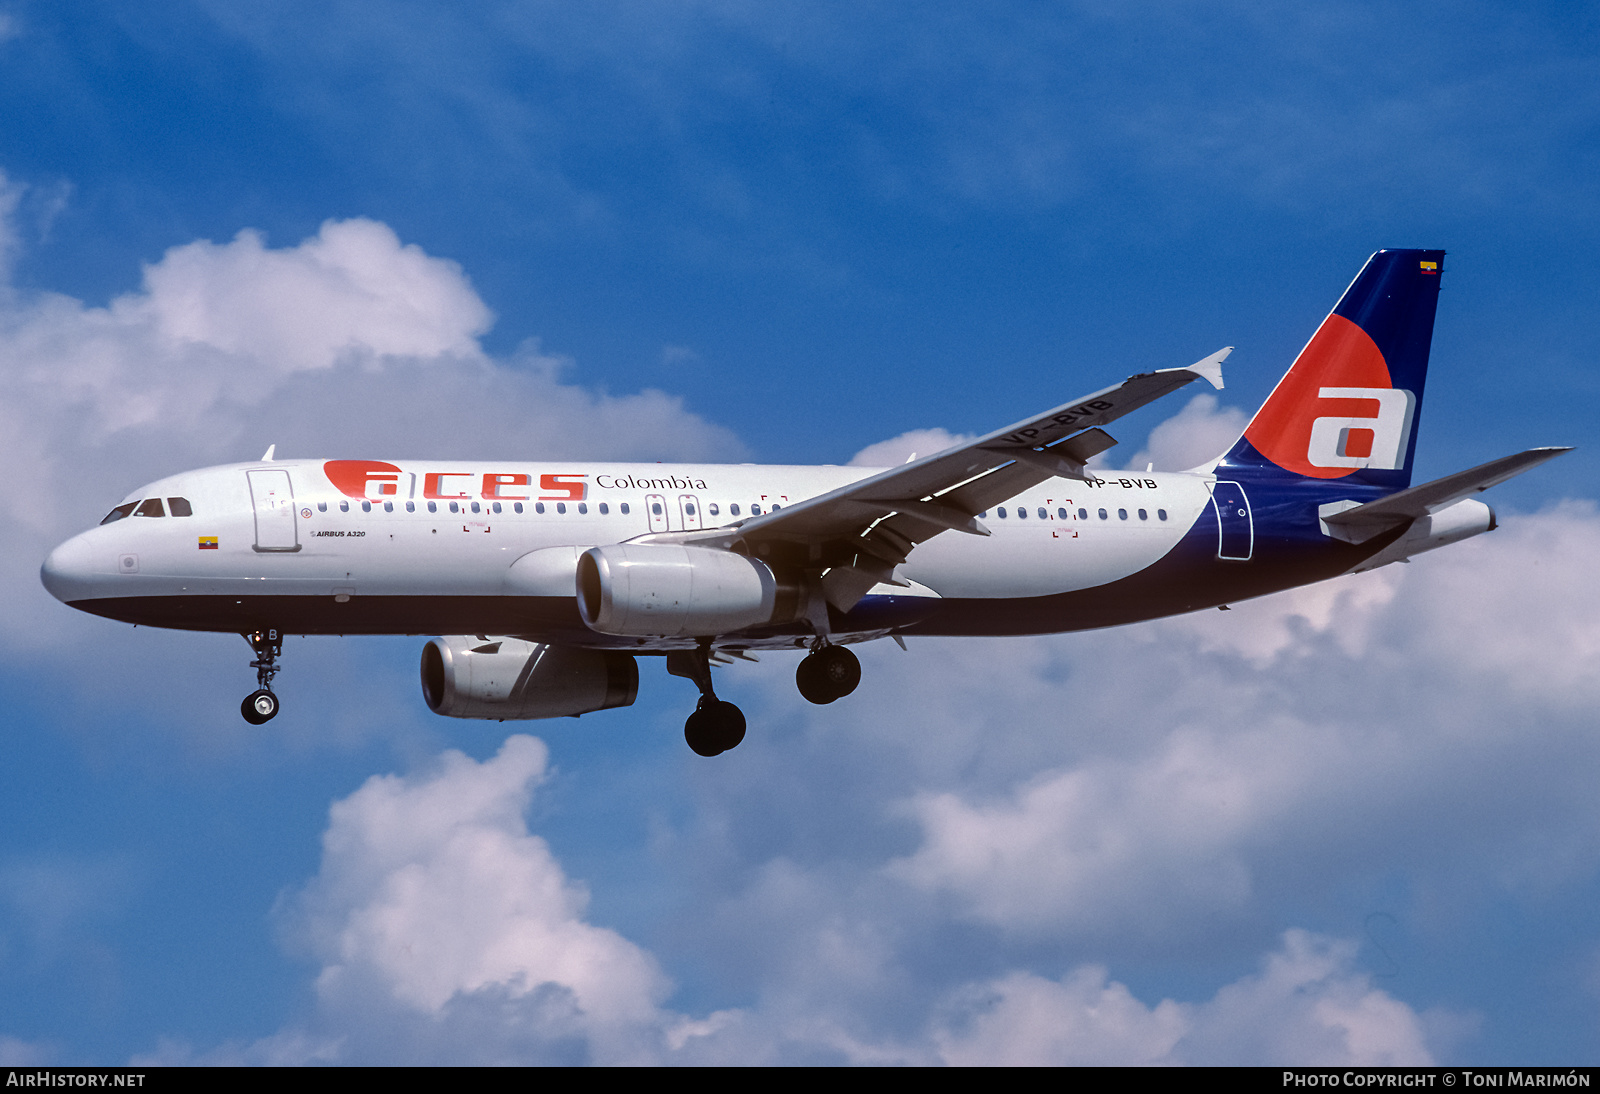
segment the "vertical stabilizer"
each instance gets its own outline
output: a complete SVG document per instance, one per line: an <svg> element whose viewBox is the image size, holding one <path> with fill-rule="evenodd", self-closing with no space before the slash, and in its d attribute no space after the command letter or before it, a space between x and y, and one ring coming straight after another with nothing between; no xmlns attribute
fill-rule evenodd
<svg viewBox="0 0 1600 1094"><path fill-rule="evenodd" d="M1443 250L1381 250L1368 261L1245 430L1244 435L1222 460L1223 467L1324 479L1342 479L1395 490L1409 486L1443 263Z"/></svg>

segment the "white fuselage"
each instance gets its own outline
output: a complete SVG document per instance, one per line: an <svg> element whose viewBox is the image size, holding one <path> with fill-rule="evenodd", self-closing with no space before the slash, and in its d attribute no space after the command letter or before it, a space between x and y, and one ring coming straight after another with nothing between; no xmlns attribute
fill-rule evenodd
<svg viewBox="0 0 1600 1094"><path fill-rule="evenodd" d="M401 460L362 463L392 469L334 483L320 460L228 465L172 476L130 493L123 503L186 499L192 516L128 516L89 530L60 546L46 566L46 581L58 598L75 603L139 598L315 598L346 605L372 598L574 597L571 570L560 565L516 566L533 552L619 543L645 534L726 526L876 474L877 469L846 466L641 465L453 463ZM1055 478L980 516L991 536L944 534L920 546L897 573L910 586L879 586L892 595L974 599L1045 597L1103 585L1142 570L1171 551L1211 501L1208 475L1108 472L1091 482ZM181 610L162 625L225 629L210 621L185 622ZM436 633L420 614L414 625L396 625L404 633ZM349 632L368 631L353 611Z"/></svg>

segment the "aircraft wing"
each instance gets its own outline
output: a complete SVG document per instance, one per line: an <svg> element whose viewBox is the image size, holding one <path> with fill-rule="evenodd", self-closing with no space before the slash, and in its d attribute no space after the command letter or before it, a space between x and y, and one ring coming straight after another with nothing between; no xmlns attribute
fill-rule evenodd
<svg viewBox="0 0 1600 1094"><path fill-rule="evenodd" d="M1399 524L1436 512L1472 495L1486 490L1547 461L1572 450L1568 447L1541 447L1498 459L1470 469L1400 491L1369 503L1322 516L1324 524L1341 530L1337 537L1359 543Z"/></svg>
<svg viewBox="0 0 1600 1094"><path fill-rule="evenodd" d="M915 545L949 530L988 536L975 515L1052 477L1085 478L1084 463L1117 442L1099 427L1203 377L1221 389L1221 363L1233 349L1229 346L1190 366L1145 373L979 438L730 527L687 533L646 536L641 539L728 546L739 540L756 556L821 572L828 602L847 611L876 583L896 581L894 571Z"/></svg>

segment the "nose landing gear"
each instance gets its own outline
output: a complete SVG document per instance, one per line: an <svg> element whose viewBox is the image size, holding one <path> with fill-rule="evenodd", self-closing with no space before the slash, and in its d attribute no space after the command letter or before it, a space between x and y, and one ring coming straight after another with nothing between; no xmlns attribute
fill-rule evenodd
<svg viewBox="0 0 1600 1094"><path fill-rule="evenodd" d="M802 660L796 671L796 684L802 696L810 702L818 705L831 703L853 692L860 682L861 668L858 658L846 647L828 644L820 646Z"/></svg>
<svg viewBox="0 0 1600 1094"><path fill-rule="evenodd" d="M670 674L690 679L700 690L701 696L696 709L685 722L685 738L693 752L710 758L735 747L745 738L746 721L742 712L735 704L717 699L712 686L710 671L710 640L701 640L694 651L671 651L667 657L667 669Z"/></svg>
<svg viewBox="0 0 1600 1094"><path fill-rule="evenodd" d="M273 718L279 712L279 701L271 689L271 680L279 670L276 664L277 658L282 654L283 636L275 629L253 631L243 635L257 656L250 666L257 670L258 689L243 700L241 706L241 713L245 720L253 725L261 725Z"/></svg>

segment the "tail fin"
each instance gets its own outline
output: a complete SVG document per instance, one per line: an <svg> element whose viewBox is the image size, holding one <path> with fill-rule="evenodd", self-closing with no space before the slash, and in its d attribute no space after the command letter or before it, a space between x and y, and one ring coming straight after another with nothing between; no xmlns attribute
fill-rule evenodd
<svg viewBox="0 0 1600 1094"><path fill-rule="evenodd" d="M1222 462L1222 466L1328 479L1342 478L1394 490L1409 486L1444 255L1442 250L1381 250L1368 261Z"/></svg>

